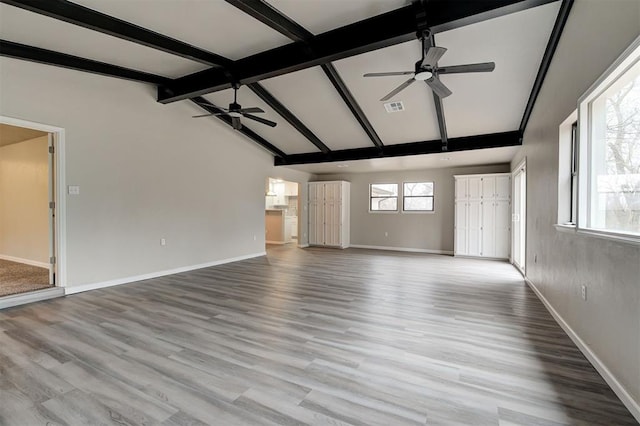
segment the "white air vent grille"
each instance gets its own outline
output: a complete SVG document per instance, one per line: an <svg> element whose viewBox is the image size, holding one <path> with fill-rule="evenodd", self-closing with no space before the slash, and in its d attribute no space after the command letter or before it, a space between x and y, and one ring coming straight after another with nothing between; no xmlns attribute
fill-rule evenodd
<svg viewBox="0 0 640 426"><path fill-rule="evenodd" d="M389 102L384 104L384 106L387 112L390 113L404 111L404 106L402 102L400 101L396 101L392 102Z"/></svg>

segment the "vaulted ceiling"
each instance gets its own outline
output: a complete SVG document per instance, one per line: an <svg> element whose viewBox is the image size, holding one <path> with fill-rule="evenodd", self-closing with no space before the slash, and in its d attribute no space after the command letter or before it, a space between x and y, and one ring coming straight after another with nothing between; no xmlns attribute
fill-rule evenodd
<svg viewBox="0 0 640 426"><path fill-rule="evenodd" d="M242 134L274 155L276 165L312 164L419 155L445 153L446 158L460 151L483 149L487 156L503 162L519 144L573 0L348 0L161 0L157 1L131 0L110 1L98 0L0 0L0 55L158 85L158 102L191 102L194 114L218 113L234 99L232 85L239 84L238 103L264 110L260 117L278 123L273 128L242 117ZM437 67L494 61L494 72L440 75L440 80L454 93L442 99L418 81L388 100L402 103L404 111L388 113L380 99L412 75L364 78L366 72L413 71L415 62L421 59L422 48L417 36L429 30L428 42L447 49ZM199 120L222 120L231 126L232 119L225 114ZM331 171L316 165L314 170Z"/></svg>

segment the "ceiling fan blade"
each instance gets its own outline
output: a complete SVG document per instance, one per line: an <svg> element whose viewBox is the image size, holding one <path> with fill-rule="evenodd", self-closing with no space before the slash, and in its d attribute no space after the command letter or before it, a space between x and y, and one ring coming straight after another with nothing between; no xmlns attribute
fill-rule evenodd
<svg viewBox="0 0 640 426"><path fill-rule="evenodd" d="M416 81L413 77L403 83L388 94L382 98L381 97L380 101L384 101L388 100L403 90Z"/></svg>
<svg viewBox="0 0 640 426"><path fill-rule="evenodd" d="M264 113L265 111L258 107L250 107L246 108L243 108L238 111L238 112L243 113Z"/></svg>
<svg viewBox="0 0 640 426"><path fill-rule="evenodd" d="M272 121L268 120L249 114L243 114L243 116L247 118L272 127L276 127L277 123L276 123Z"/></svg>
<svg viewBox="0 0 640 426"><path fill-rule="evenodd" d="M431 88L433 92L441 98L444 98L452 94L452 92L436 77L434 76L429 79L425 80L425 83Z"/></svg>
<svg viewBox="0 0 640 426"><path fill-rule="evenodd" d="M415 73L412 71L400 71L398 72L389 72L371 73L367 73L362 76L364 77L380 77L391 76L410 75Z"/></svg>
<svg viewBox="0 0 640 426"><path fill-rule="evenodd" d="M425 66L435 67L439 59L446 53L447 49L442 47L431 46L426 52L422 64L423 68Z"/></svg>
<svg viewBox="0 0 640 426"><path fill-rule="evenodd" d="M223 112L219 112L221 113L211 113L207 114L199 115L192 116L192 118L197 118L213 116L223 115L227 115L227 113Z"/></svg>
<svg viewBox="0 0 640 426"><path fill-rule="evenodd" d="M242 127L241 123L240 118L236 117L231 117L232 122L231 120L232 127L236 130L240 130Z"/></svg>
<svg viewBox="0 0 640 426"><path fill-rule="evenodd" d="M481 63L461 65L450 66L440 67L437 70L438 74L445 74L464 73L487 72L492 72L495 68L495 62L487 62L485 63Z"/></svg>

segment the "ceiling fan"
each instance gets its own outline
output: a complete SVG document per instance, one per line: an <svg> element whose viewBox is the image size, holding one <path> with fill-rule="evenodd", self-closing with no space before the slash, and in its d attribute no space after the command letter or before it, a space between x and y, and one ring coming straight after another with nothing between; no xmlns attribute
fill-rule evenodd
<svg viewBox="0 0 640 426"><path fill-rule="evenodd" d="M491 62L450 66L438 67L437 62L446 52L447 48L433 46L433 41L428 30L422 34L421 40L422 44L422 59L416 62L414 71L370 73L364 74L363 77L378 77L408 75L414 75L381 99L379 101L387 101L416 81L424 81L436 95L442 98L449 96L453 93L440 81L439 74L469 73L482 72L492 72L495 68L495 63ZM432 41L427 45L427 40Z"/></svg>
<svg viewBox="0 0 640 426"><path fill-rule="evenodd" d="M234 99L232 103L230 103L228 108L223 108L210 103L202 102L197 102L200 106L211 107L221 111L219 112L193 116L192 118L198 118L212 116L226 115L231 117L231 124L234 129L239 130L242 128L241 117L244 117L269 126L274 127L278 124L276 123L251 114L254 113L264 113L265 111L258 107L252 107L244 108L239 104L237 102L237 92L239 88L239 84L234 84L233 88L234 90Z"/></svg>

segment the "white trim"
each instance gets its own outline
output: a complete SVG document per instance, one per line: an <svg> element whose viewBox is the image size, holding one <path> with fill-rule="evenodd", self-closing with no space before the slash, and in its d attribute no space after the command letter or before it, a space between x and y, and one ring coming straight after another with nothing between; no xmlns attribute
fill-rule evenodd
<svg viewBox="0 0 640 426"><path fill-rule="evenodd" d="M305 248L309 247L309 244L300 244L299 243L298 248Z"/></svg>
<svg viewBox="0 0 640 426"><path fill-rule="evenodd" d="M509 259L510 258L496 257L483 256L471 255L466 255L454 254L454 256L458 258L475 259L486 260L501 261L505 261L511 263Z"/></svg>
<svg viewBox="0 0 640 426"><path fill-rule="evenodd" d="M570 224L555 224L553 225L556 230L560 232L574 234L576 233L576 225Z"/></svg>
<svg viewBox="0 0 640 426"><path fill-rule="evenodd" d="M635 418L640 422L640 403L634 399L631 395L599 358L569 325L529 279L525 276L525 281L541 301L546 308L556 321L567 334L592 365L596 369Z"/></svg>
<svg viewBox="0 0 640 426"><path fill-rule="evenodd" d="M434 254L449 255L453 255L453 251L445 250L438 250L426 249L412 248L389 246L360 245L352 244L349 246L352 248L369 249L380 250L393 251L408 252L425 253Z"/></svg>
<svg viewBox="0 0 640 426"><path fill-rule="evenodd" d="M65 288L65 294L69 295L81 292L109 287L124 284L170 275L186 272L198 269L210 267L233 262L249 259L266 255L266 251L245 255L199 264L182 267L135 276L128 277L107 281L68 287Z"/></svg>
<svg viewBox="0 0 640 426"><path fill-rule="evenodd" d="M56 162L55 167L55 191L56 199L55 232L56 238L55 242L56 246L56 287L65 287L67 282L67 250L66 227L66 199L65 195L66 181L65 177L66 169L65 129L60 127L0 115L0 123L5 124L33 129L54 134L55 147L56 151L54 157Z"/></svg>
<svg viewBox="0 0 640 426"><path fill-rule="evenodd" d="M596 230L588 228L577 228L576 233L590 237L593 237L613 241L635 245L640 245L640 237L632 234L624 234L616 233L608 231L604 231Z"/></svg>
<svg viewBox="0 0 640 426"><path fill-rule="evenodd" d="M0 259L24 264L43 268L48 269L51 265L45 262L41 262L28 259L20 258L7 255L0 254Z"/></svg>
<svg viewBox="0 0 640 426"><path fill-rule="evenodd" d="M454 178L458 178L477 177L479 176L484 177L495 177L507 175L511 175L511 172L500 172L498 173L492 173L472 174L454 175Z"/></svg>
<svg viewBox="0 0 640 426"><path fill-rule="evenodd" d="M0 309L3 309L49 299L64 296L65 292L63 288L56 287L33 291L30 292L0 297Z"/></svg>

